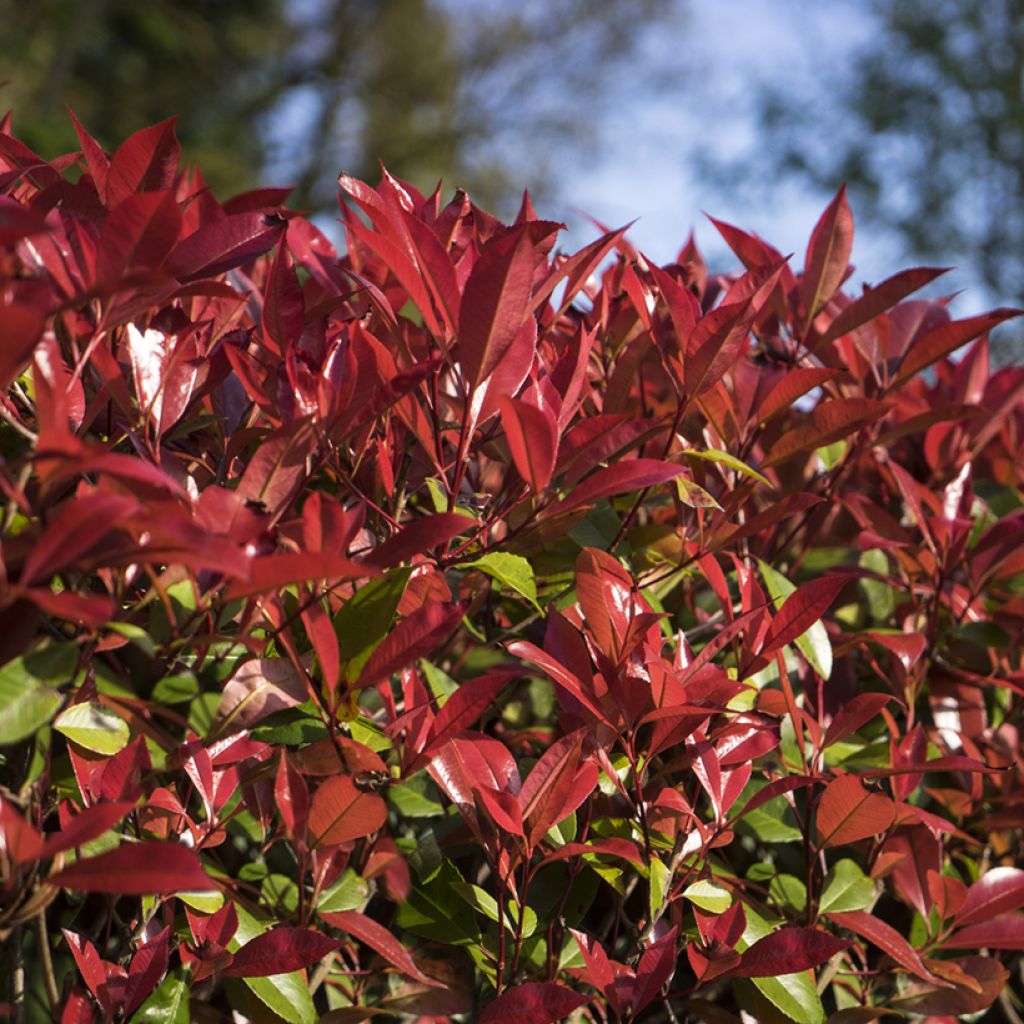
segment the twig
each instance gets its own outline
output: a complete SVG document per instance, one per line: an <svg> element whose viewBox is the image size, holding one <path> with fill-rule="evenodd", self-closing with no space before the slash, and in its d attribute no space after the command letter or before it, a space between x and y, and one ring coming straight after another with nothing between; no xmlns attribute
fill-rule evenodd
<svg viewBox="0 0 1024 1024"><path fill-rule="evenodd" d="M52 1015L56 1017L59 1010L60 996L56 983L49 940L46 918L46 912L44 907L38 914L36 918L37 928L37 935L45 989Z"/></svg>

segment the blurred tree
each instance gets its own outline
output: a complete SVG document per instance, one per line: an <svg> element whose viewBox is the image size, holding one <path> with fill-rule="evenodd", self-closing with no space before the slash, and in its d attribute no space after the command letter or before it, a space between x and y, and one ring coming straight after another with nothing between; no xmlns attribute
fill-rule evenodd
<svg viewBox="0 0 1024 1024"><path fill-rule="evenodd" d="M45 155L76 147L63 107L66 102L101 141L111 146L132 130L171 114L180 114L179 133L189 157L200 162L216 192L229 192L254 183L261 169L277 181L287 178L299 185L293 203L325 208L333 205L337 170L375 178L377 160L422 188L432 188L440 176L507 210L524 184L542 190L552 159L582 152L604 104L620 99L645 32L663 31L682 7L682 0L634 0L612 6L588 0L522 0L515 5L483 0L128 0L0 0L0 77L11 79L2 96L15 113L22 137ZM630 79L649 87L672 70L645 65Z"/></svg>
<svg viewBox="0 0 1024 1024"><path fill-rule="evenodd" d="M261 146L249 112L248 94L273 57L287 28L281 0L0 0L0 78L9 80L0 94L0 104L12 110L20 138L46 157L79 147L65 108L69 106L103 145L114 146L135 130L174 114L182 115L177 130L190 158L202 164L204 174L217 190L229 194L250 184L258 171Z"/></svg>
<svg viewBox="0 0 1024 1024"><path fill-rule="evenodd" d="M1000 301L1024 301L1024 0L863 0L858 6L876 20L868 42L848 65L806 89L794 90L791 83L766 86L758 101L761 138L768 160L830 191L844 180L850 184L856 211L899 233L914 257L961 264ZM765 161L760 160L757 174L764 175Z"/></svg>

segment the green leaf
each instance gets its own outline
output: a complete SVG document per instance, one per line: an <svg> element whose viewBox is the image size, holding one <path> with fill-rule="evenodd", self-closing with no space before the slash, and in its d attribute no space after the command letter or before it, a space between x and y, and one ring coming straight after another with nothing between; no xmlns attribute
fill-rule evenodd
<svg viewBox="0 0 1024 1024"><path fill-rule="evenodd" d="M53 722L53 728L78 745L88 750L104 755L112 755L123 749L130 741L130 730L127 723L110 709L96 703L84 702L67 707Z"/></svg>
<svg viewBox="0 0 1024 1024"><path fill-rule="evenodd" d="M202 913L211 914L221 909L225 901L224 893L215 889L210 891L189 891L179 892L174 895L189 907Z"/></svg>
<svg viewBox="0 0 1024 1024"><path fill-rule="evenodd" d="M241 979L252 992L276 1014L291 1024L317 1024L318 1014L310 996L303 970L289 973ZM238 919L238 929L229 943L230 952L235 952L243 945L269 929L270 924L259 920L250 914L241 906L236 904Z"/></svg>
<svg viewBox="0 0 1024 1024"><path fill-rule="evenodd" d="M465 883L458 871L450 861L445 860L427 881L414 885L408 897L399 907L396 921L399 926L429 940L454 945L477 945L482 940L472 910L453 888L456 883Z"/></svg>
<svg viewBox="0 0 1024 1024"><path fill-rule="evenodd" d="M875 881L867 877L856 862L845 857L832 866L826 876L819 904L819 913L836 912L844 912L870 909L876 897Z"/></svg>
<svg viewBox="0 0 1024 1024"><path fill-rule="evenodd" d="M346 678L351 682L356 679L375 648L386 635L392 624L413 567L407 566L393 569L362 587L341 608L333 619L333 626L338 638L340 658L347 663Z"/></svg>
<svg viewBox="0 0 1024 1024"><path fill-rule="evenodd" d="M839 439L831 444L818 448L816 452L826 472L831 471L842 459L846 452L847 446L847 442L843 439Z"/></svg>
<svg viewBox="0 0 1024 1024"><path fill-rule="evenodd" d="M192 699L199 691L198 681L193 673L189 671L183 671L165 677L156 683L151 697L155 703L168 704L182 703Z"/></svg>
<svg viewBox="0 0 1024 1024"><path fill-rule="evenodd" d="M189 1008L189 988L178 973L168 975L143 1003L130 1019L130 1024L189 1024L191 1018Z"/></svg>
<svg viewBox="0 0 1024 1024"><path fill-rule="evenodd" d="M338 880L322 892L317 903L317 911L321 913L341 912L356 910L361 911L370 897L370 885L351 868L346 868Z"/></svg>
<svg viewBox="0 0 1024 1024"><path fill-rule="evenodd" d="M721 506L709 492L692 481L684 477L678 477L674 480L679 500L691 508L711 508L721 510Z"/></svg>
<svg viewBox="0 0 1024 1024"><path fill-rule="evenodd" d="M56 688L70 681L78 662L78 646L72 643L61 643L49 646L33 653L15 658L0 668L0 746L13 744L32 735L49 721L61 703L61 697Z"/></svg>
<svg viewBox="0 0 1024 1024"><path fill-rule="evenodd" d="M154 657L156 653L153 641L149 634L142 628L136 624L125 622L110 622L105 625L107 629L124 637L137 646L150 657Z"/></svg>
<svg viewBox="0 0 1024 1024"><path fill-rule="evenodd" d="M475 910L497 923L499 919L497 902L492 896L479 886L461 881L452 883L453 890L459 895ZM507 901L505 909L505 928L512 936L516 934L518 922L518 907ZM537 914L527 905L524 909L522 932L524 938L533 935L537 925Z"/></svg>
<svg viewBox="0 0 1024 1024"><path fill-rule="evenodd" d="M730 907L733 901L730 892L723 887L708 879L695 882L686 888L682 895L699 908L713 914L721 914Z"/></svg>
<svg viewBox="0 0 1024 1024"><path fill-rule="evenodd" d="M649 903L650 919L655 922L660 917L665 905L672 881L672 873L669 867L657 857L652 857L650 864L649 893Z"/></svg>
<svg viewBox="0 0 1024 1024"><path fill-rule="evenodd" d="M413 777L406 782L390 787L387 792L387 799L399 812L403 817L412 818L438 817L445 815L445 809L436 793L430 787L428 779L422 774Z"/></svg>
<svg viewBox="0 0 1024 1024"><path fill-rule="evenodd" d="M537 590L533 568L524 557L504 552L491 552L474 561L460 564L460 568L474 568L484 572L500 583L524 597L539 612L543 611L537 601Z"/></svg>
<svg viewBox="0 0 1024 1024"><path fill-rule="evenodd" d="M790 874L778 874L773 877L769 885L769 892L779 905L794 913L800 913L806 909L807 901L807 891L805 883L797 877Z"/></svg>
<svg viewBox="0 0 1024 1024"><path fill-rule="evenodd" d="M818 620L804 633L795 640L796 645L811 666L822 678L827 680L831 673L833 662L833 654L828 634L823 622ZM796 588L790 581L764 562L759 560L762 576L777 611Z"/></svg>
<svg viewBox="0 0 1024 1024"><path fill-rule="evenodd" d="M695 458L724 465L740 473L765 484L769 486L773 486L769 480L733 455L727 452L716 449L708 449L700 452L694 449L688 449L682 453L687 457Z"/></svg>

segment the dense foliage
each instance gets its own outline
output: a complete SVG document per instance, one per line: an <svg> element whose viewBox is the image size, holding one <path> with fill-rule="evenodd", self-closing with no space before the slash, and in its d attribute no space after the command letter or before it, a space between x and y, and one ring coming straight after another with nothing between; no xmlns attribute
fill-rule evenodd
<svg viewBox="0 0 1024 1024"><path fill-rule="evenodd" d="M0 359L3 516L0 585L0 925L9 1010L23 1020L186 1020L360 1021L379 1014L430 1021L869 1021L893 1012L939 1021L1020 1004L1008 979L1024 945L1020 732L1024 693L1024 514L1021 510L1024 369L989 370L986 333L1013 310L954 321L945 302L907 298L941 271L909 269L856 296L844 293L854 226L842 191L814 227L801 273L761 239L716 222L745 269L712 275L691 242L668 267L652 266L617 229L570 256L555 249L559 225L538 219L527 197L514 224L502 224L459 193L446 205L385 174L378 188L342 177L346 256L272 189L217 203L197 172L182 172L172 123L134 134L110 158L79 128L81 152L46 163L0 127Z"/></svg>

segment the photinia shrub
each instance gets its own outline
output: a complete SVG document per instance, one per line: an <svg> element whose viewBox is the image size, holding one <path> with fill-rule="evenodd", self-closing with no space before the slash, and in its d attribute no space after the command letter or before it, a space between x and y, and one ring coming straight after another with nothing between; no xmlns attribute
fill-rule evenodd
<svg viewBox="0 0 1024 1024"><path fill-rule="evenodd" d="M948 301L909 298L942 272L919 267L847 294L854 223L842 189L813 230L801 273L760 238L715 221L743 267L729 276L710 273L692 241L664 268L647 261L617 229L568 256L526 196L514 224L501 223L458 192L446 205L385 173L377 188L341 177L345 256L275 188L216 201L196 171L182 171L172 121L136 133L109 157L79 125L81 151L46 162L20 142L0 124L0 515L0 936L8 1012L20 1020L352 1022L379 1018L548 1024L555 1021L862 1022L893 1014L939 1022L1016 1010L1024 930L1022 719L1024 369L990 370L986 333L1017 310L953 319Z"/></svg>

